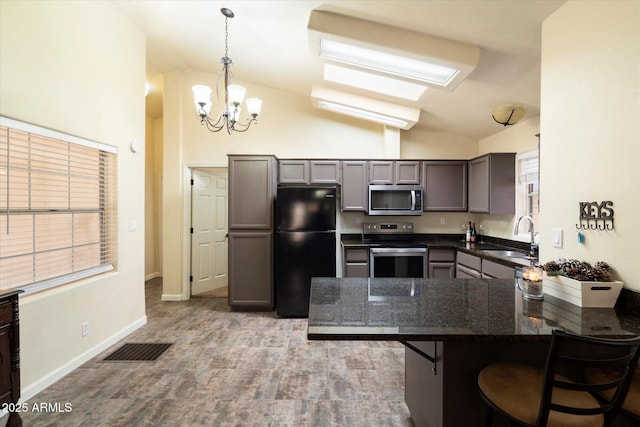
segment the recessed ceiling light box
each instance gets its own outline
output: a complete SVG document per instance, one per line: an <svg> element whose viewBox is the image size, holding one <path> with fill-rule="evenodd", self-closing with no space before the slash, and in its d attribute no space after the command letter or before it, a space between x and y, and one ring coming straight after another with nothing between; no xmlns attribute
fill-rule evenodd
<svg viewBox="0 0 640 427"><path fill-rule="evenodd" d="M479 61L480 49L476 46L356 18L327 11L313 10L310 16L308 27L313 54L317 54L325 61L336 62L350 67L363 68L375 73L390 75L409 81L417 82L442 89L452 90L473 71Z"/></svg>
<svg viewBox="0 0 640 427"><path fill-rule="evenodd" d="M311 94L312 102L315 107L367 120L402 129L409 129L419 120L420 114L420 109L413 107L395 104L372 98L357 95L320 86L313 85Z"/></svg>

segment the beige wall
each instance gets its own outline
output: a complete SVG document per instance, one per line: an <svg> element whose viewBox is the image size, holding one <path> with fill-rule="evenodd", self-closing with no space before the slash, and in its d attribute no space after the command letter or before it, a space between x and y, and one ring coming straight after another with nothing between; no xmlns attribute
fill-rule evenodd
<svg viewBox="0 0 640 427"><path fill-rule="evenodd" d="M592 262L603 260L609 262L626 287L640 291L640 254L638 250L640 207L640 88L640 1L587 2L573 1L566 4L544 22L542 42L541 139L541 217L543 236L540 249L543 261L561 257L582 259ZM614 201L615 231L585 231L585 244L578 244L576 226L579 215L579 202ZM564 247L555 249L551 244L550 232L552 228L564 229Z"/></svg>
<svg viewBox="0 0 640 427"><path fill-rule="evenodd" d="M408 159L467 159L475 157L478 152L478 140L460 135L434 131L419 126L415 126L407 131L401 131L401 158Z"/></svg>
<svg viewBox="0 0 640 427"><path fill-rule="evenodd" d="M143 34L127 20L111 2L81 2L1 1L0 6L0 114L118 147L118 254L116 271L20 298L22 397L27 399L102 350L109 344L145 323L144 286L144 180L145 157L144 148L134 155L129 149L130 140L135 139L144 147L145 127L143 91L145 70L145 50ZM85 337L81 337L81 323L89 321L90 333ZM129 220L137 220L138 232L128 232Z"/></svg>
<svg viewBox="0 0 640 427"><path fill-rule="evenodd" d="M156 241L157 235L155 226L157 222L156 216L158 211L156 208L156 203L155 166L154 162L155 158L155 124L153 118L146 116L145 119L145 231L145 279L147 280L161 275L157 267L158 263L155 255L156 249L160 246Z"/></svg>

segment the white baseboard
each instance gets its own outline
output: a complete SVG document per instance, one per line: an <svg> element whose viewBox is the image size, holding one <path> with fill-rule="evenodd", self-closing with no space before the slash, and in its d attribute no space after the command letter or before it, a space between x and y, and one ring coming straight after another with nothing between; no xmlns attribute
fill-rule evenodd
<svg viewBox="0 0 640 427"><path fill-rule="evenodd" d="M161 299L161 301L183 301L184 299L183 295L181 294L162 294Z"/></svg>
<svg viewBox="0 0 640 427"><path fill-rule="evenodd" d="M150 274L149 274L145 276L145 281L147 281L158 277L162 277L161 273L159 272L155 272Z"/></svg>
<svg viewBox="0 0 640 427"><path fill-rule="evenodd" d="M21 390L20 403L28 400L51 385L105 350L109 347L130 334L147 323L147 317L144 316L84 353L78 356L54 371L30 385Z"/></svg>

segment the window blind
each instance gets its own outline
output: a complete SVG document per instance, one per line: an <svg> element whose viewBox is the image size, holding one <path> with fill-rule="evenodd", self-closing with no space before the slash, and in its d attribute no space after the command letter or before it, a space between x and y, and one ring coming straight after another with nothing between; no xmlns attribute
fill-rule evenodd
<svg viewBox="0 0 640 427"><path fill-rule="evenodd" d="M113 147L3 117L0 121L0 289L20 288L31 291L66 283L114 268L116 249L116 155Z"/></svg>
<svg viewBox="0 0 640 427"><path fill-rule="evenodd" d="M539 160L538 155L534 157L529 157L520 159L521 164L519 177L520 183L538 183L539 169Z"/></svg>

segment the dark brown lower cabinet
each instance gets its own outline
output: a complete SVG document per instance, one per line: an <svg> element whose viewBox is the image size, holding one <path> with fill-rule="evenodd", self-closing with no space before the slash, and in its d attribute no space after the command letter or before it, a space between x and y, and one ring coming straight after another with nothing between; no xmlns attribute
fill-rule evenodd
<svg viewBox="0 0 640 427"><path fill-rule="evenodd" d="M14 410L20 397L20 372L19 331L19 304L18 297L23 291L19 290L15 290L0 294L0 403L3 409L8 409L10 412L6 426L22 426L22 421L18 413Z"/></svg>

